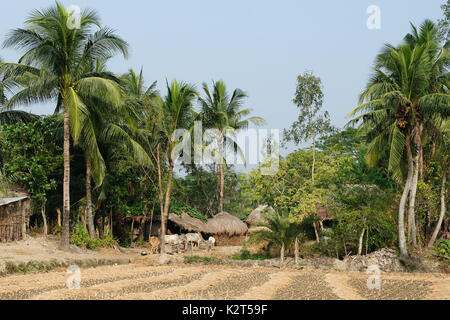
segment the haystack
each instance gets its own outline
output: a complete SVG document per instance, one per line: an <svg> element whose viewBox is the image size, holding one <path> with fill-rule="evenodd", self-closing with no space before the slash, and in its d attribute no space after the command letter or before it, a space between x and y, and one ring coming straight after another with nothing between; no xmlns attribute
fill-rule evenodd
<svg viewBox="0 0 450 320"><path fill-rule="evenodd" d="M267 208L270 212L275 212L273 208L266 205L261 205L253 211L251 213L248 217L246 221L246 222L249 226L257 224L260 224L265 222L264 216L264 212Z"/></svg>
<svg viewBox="0 0 450 320"><path fill-rule="evenodd" d="M216 240L216 245L238 245L242 244L245 240L246 235L248 231L247 225L238 218L226 212L221 212L215 216L206 223L207 229L207 233L213 236Z"/></svg>

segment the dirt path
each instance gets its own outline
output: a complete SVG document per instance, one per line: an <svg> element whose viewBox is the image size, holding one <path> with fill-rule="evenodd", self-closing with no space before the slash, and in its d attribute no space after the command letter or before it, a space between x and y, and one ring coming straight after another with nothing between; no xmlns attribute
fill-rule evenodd
<svg viewBox="0 0 450 320"><path fill-rule="evenodd" d="M294 300L350 299L354 300L367 299L450 299L450 277L442 274L381 274L381 290L369 290L366 284L368 275L364 273L352 272L343 273L322 271L263 268L199 265L179 265L155 266L141 264L96 267L98 268L81 269L81 288L77 290L69 290L66 285L68 275L64 269L41 274L17 275L0 278L0 299L47 299L54 300L125 299L137 299L168 300L184 299L207 300L211 299L228 300L238 299L251 300L267 300L271 299Z"/></svg>
<svg viewBox="0 0 450 320"><path fill-rule="evenodd" d="M342 273L330 273L325 275L325 279L328 284L335 294L342 299L347 300L363 300L363 298L357 293L355 289L351 287L348 283L349 278L348 274Z"/></svg>

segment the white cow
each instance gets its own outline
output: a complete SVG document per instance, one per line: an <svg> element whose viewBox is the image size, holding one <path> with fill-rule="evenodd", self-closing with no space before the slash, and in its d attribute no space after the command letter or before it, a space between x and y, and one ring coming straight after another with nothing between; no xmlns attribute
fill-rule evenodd
<svg viewBox="0 0 450 320"><path fill-rule="evenodd" d="M178 234L174 234L176 235L165 235L165 243L167 244L174 245L178 245L180 242L180 238Z"/></svg>
<svg viewBox="0 0 450 320"><path fill-rule="evenodd" d="M197 247L199 247L200 243L203 239L201 235L202 234L196 233L189 233L185 235L187 236L186 237L185 248L186 250L189 243L197 243ZM193 249L193 244L192 247Z"/></svg>

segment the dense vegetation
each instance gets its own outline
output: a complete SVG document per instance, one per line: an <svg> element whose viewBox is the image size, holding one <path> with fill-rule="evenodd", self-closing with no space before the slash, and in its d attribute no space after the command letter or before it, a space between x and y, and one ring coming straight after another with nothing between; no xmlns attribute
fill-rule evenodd
<svg viewBox="0 0 450 320"><path fill-rule="evenodd" d="M398 247L404 257L417 247L431 246L450 229L447 209L450 113L448 33L449 6L444 6L445 18L437 24L427 20L418 28L414 26L399 45L386 45L380 52L359 104L349 115L349 126L340 129L333 126L328 112L324 110L321 80L309 71L299 76L293 102L299 110L299 117L284 133L283 143L309 143L310 147L301 148L280 159L279 170L275 175L263 175L260 169L270 165L265 164L246 175L235 171L232 164L224 162L224 130L239 131L265 122L260 117L250 116L252 110L246 108L246 94L240 89L229 92L223 81L214 82L211 89L204 82L202 94L191 84L176 80L166 84L166 94L156 91L156 83L146 86L142 71L118 75L107 68L107 61L116 54L128 55L128 44L108 28L100 26L97 12L87 10L82 13L80 29L67 28L69 13L58 3L52 8L34 12L24 28L10 31L4 45L22 52L23 56L18 63L0 62L0 197L8 196L8 184L20 185L29 192L33 200L32 224L42 228L43 233L60 234L62 249L72 243L90 248L116 244L129 245L132 231L127 219L141 216L139 228L157 215L161 218L161 238L165 236L168 214L185 212L203 221L221 211L227 211L243 219L258 205L265 204L275 207L275 213L267 217L266 229L252 236L254 241L268 241L281 248L281 253L307 239L316 240L321 253L337 256L368 253L383 247ZM186 164L180 166L184 174L176 175L179 140L171 136L176 129L192 130L195 121L203 121L204 129L218 129L221 133L211 139L217 144L217 163L210 165ZM45 100L55 104L55 115L40 117L14 109ZM317 222L317 205L329 207L334 221L324 228ZM448 241L440 240L436 250L441 255L448 255ZM250 257L248 252L236 258ZM138 241L144 240L142 229Z"/></svg>

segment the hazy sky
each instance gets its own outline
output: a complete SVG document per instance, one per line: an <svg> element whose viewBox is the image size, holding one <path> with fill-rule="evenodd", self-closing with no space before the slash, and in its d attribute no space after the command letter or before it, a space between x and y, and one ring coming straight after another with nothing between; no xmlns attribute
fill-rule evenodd
<svg viewBox="0 0 450 320"><path fill-rule="evenodd" d="M108 67L116 73L126 72L128 68L139 69L143 66L147 85L157 79L159 89L165 94L165 79L170 80L174 78L192 83L200 88L201 82L224 79L230 90L239 87L249 94L248 107L254 108L254 114L266 119L268 128L288 128L298 114L292 100L295 90L296 76L307 70L311 70L323 80L325 99L324 107L329 111L334 125L341 127L346 123L346 115L356 104L358 95L367 81L375 56L384 43L398 44L410 29L409 23L419 24L426 18L436 20L442 17L440 6L445 0L339 0L290 1L236 0L219 1L211 0L148 1L64 0L63 4L67 7L71 5L94 8L99 11L103 24L113 28L131 44L131 55L129 59L115 58ZM55 2L48 0L16 1L1 1L0 36L3 40L7 31L13 28L21 27L30 10L49 6ZM378 5L381 10L381 30L369 30L366 25L368 15L365 11L369 5ZM7 61L16 61L20 55L16 52L0 49L0 56ZM53 106L33 106L31 111L40 114L53 112Z"/></svg>

